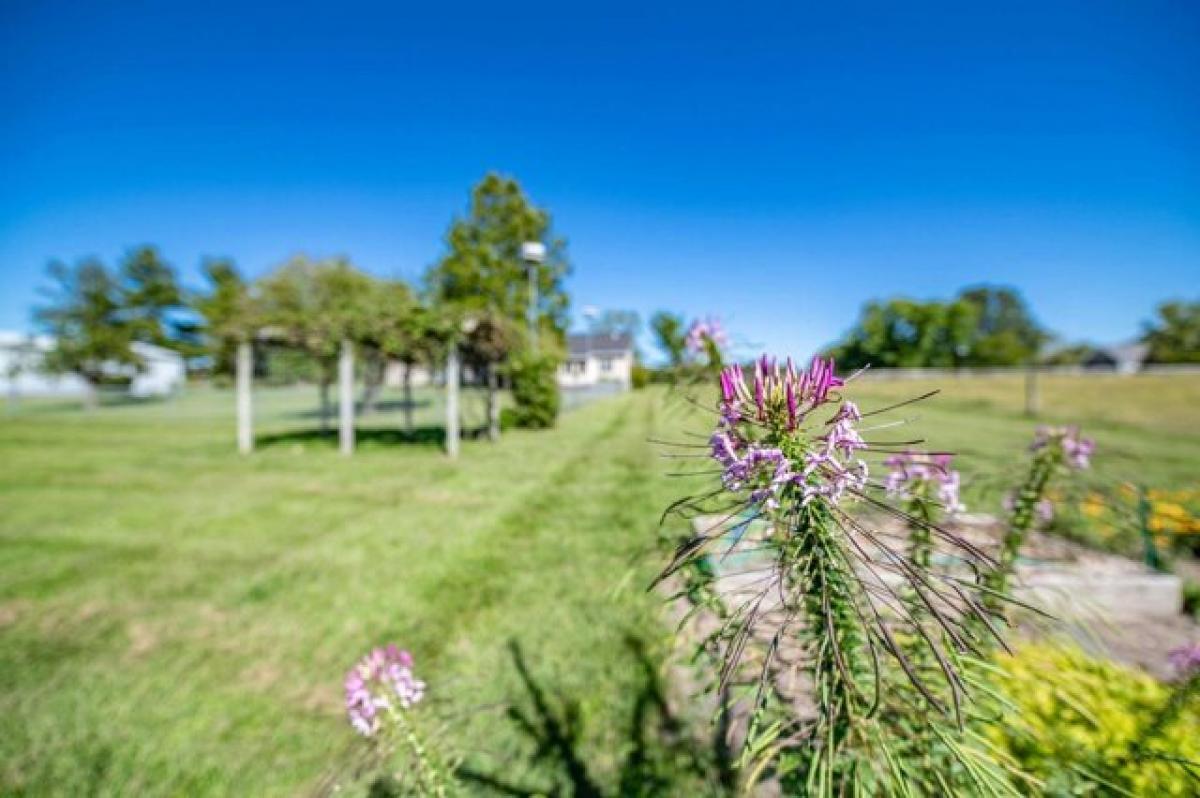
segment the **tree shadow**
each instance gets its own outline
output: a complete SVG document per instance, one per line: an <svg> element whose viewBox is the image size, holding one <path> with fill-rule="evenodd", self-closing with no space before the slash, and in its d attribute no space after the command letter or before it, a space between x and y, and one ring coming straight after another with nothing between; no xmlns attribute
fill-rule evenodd
<svg viewBox="0 0 1200 798"><path fill-rule="evenodd" d="M390 446L397 445L442 446L445 441L445 427L437 425L423 425L409 431L397 428L357 428L355 434L356 446ZM328 430L305 429L255 435L255 447L267 447L290 444L317 445L336 448L339 441L337 428ZM461 438L466 439L478 439L486 436L486 428L463 430Z"/></svg>
<svg viewBox="0 0 1200 798"><path fill-rule="evenodd" d="M507 780L502 773L490 773L462 764L455 773L460 780L497 794L522 797L549 796L595 798L678 794L681 789L706 789L713 795L733 795L738 781L726 740L726 724L718 724L710 750L670 709L659 671L640 639L630 636L624 641L638 668L640 686L634 695L626 731L629 744L618 769L615 786L608 788L580 752L584 728L580 702L568 696L550 694L531 672L519 642L509 641L513 664L525 691L524 701L512 703L506 714L521 736L534 744L530 762L554 774L553 784L529 785Z"/></svg>
<svg viewBox="0 0 1200 798"><path fill-rule="evenodd" d="M356 415L371 415L398 412L406 410L414 411L432 406L433 402L429 399L420 399L409 402L402 399L375 400L369 408L364 408L362 401L357 398L354 403ZM290 417L307 419L320 418L322 410L318 407L301 410L296 410L286 414ZM330 418L336 418L338 411L338 402L334 401L330 406Z"/></svg>

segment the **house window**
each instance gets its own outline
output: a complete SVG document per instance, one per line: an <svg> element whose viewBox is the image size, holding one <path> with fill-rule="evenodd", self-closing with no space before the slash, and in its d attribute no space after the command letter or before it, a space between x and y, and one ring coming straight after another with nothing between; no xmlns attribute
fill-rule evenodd
<svg viewBox="0 0 1200 798"><path fill-rule="evenodd" d="M602 357L600 360L600 369L602 373L609 373L612 371L613 361L611 357Z"/></svg>
<svg viewBox="0 0 1200 798"><path fill-rule="evenodd" d="M569 360L566 365L567 374L574 376L579 376L584 374L585 370L585 362L581 360Z"/></svg>

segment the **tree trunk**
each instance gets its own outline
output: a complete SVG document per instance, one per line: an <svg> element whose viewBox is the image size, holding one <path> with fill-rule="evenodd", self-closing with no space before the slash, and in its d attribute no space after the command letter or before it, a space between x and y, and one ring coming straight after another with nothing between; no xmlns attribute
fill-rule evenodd
<svg viewBox="0 0 1200 798"><path fill-rule="evenodd" d="M445 446L447 455L453 459L458 457L460 440L459 403L460 362L457 347L452 345L447 356L445 380L446 396L446 423Z"/></svg>
<svg viewBox="0 0 1200 798"><path fill-rule="evenodd" d="M85 377L86 388L83 400L83 406L86 411L91 412L97 409L99 404L98 387L94 381Z"/></svg>
<svg viewBox="0 0 1200 798"><path fill-rule="evenodd" d="M363 416L376 412L380 393L386 373L387 360L376 353L372 355L364 355L364 388L358 412Z"/></svg>
<svg viewBox="0 0 1200 798"><path fill-rule="evenodd" d="M414 434L414 401L412 389L412 363L404 362L403 385L403 406L405 427L406 431L410 436Z"/></svg>
<svg viewBox="0 0 1200 798"><path fill-rule="evenodd" d="M501 432L500 425L499 378L496 366L494 363L487 365L487 408L488 436L489 440L494 442L499 440Z"/></svg>
<svg viewBox="0 0 1200 798"><path fill-rule="evenodd" d="M332 413L330 397L331 380L327 376L322 376L320 384L320 431L327 434L330 430L330 420Z"/></svg>

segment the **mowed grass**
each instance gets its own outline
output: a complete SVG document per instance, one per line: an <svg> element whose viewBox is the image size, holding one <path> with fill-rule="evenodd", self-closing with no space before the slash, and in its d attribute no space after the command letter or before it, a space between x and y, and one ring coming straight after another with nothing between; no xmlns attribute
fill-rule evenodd
<svg viewBox="0 0 1200 798"><path fill-rule="evenodd" d="M608 399L566 414L555 432L509 434L498 444L467 440L458 463L447 462L435 444L389 444L370 439L351 460L338 456L332 442L289 434L311 427L312 391L261 392L257 399L263 434L277 441L246 459L233 453L232 396L203 391L166 404L105 408L91 415L53 404L32 404L0 424L0 790L8 794L111 795L292 794L309 790L359 746L342 715L341 675L370 646L394 640L414 651L419 675L429 682L428 716L450 721L444 742L480 777L548 792L565 771L561 760L527 764L534 745L503 710L512 701L536 717L516 664L516 649L555 715L578 734L570 745L597 786L614 791L646 748L641 740L656 718L665 635L658 597L645 591L659 561L653 551L660 511L678 492L647 439L666 434L675 423L658 392ZM417 424L433 424L438 407L430 401ZM377 428L399 424L394 414L366 422ZM695 766L678 767L679 779L695 779Z"/></svg>
<svg viewBox="0 0 1200 798"><path fill-rule="evenodd" d="M662 621L659 597L644 590L663 558L655 549L659 512L689 486L667 472L701 470L698 461L659 459L663 449L650 441L706 433L710 420L655 390L604 400L566 414L555 432L508 434L498 445L469 439L458 463L447 462L434 442L440 408L436 396L424 392L416 423L428 432L419 443L396 443L397 412L365 419L364 445L351 460L338 456L331 439L313 438L315 390L262 391L255 398L265 447L247 459L233 453L232 396L199 390L171 403L110 407L88 415L56 403L32 403L0 423L0 791L11 794L275 795L306 792L358 750L341 712L341 675L360 653L375 644L394 640L412 649L431 693L423 713L449 722L443 744L464 755L480 792L487 780L547 794L562 786L573 756L603 794L702 794L714 781L703 745L670 745L681 736L658 710L669 630ZM1021 415L1021 382L1008 378L855 384L851 393L865 411L939 387L939 396L873 420L911 422L870 435L875 438L924 437L930 447L957 451L973 509L989 510L1024 467L1024 450L1038 422L1080 422L1099 442L1092 479L1170 487L1195 485L1200 457L1200 377L1044 378L1042 420ZM504 710L518 705L557 753L533 763L534 742ZM518 664L516 650L549 708L540 720ZM479 396L467 397L468 427L481 420ZM660 782L648 788L648 761L660 761Z"/></svg>
<svg viewBox="0 0 1200 798"><path fill-rule="evenodd" d="M905 419L905 425L872 432L867 438L896 440L923 439L928 448L952 451L967 481L967 495L981 511L998 511L1001 497L1023 472L1027 447L1038 424L1077 424L1098 443L1092 469L1079 478L1102 489L1127 481L1153 488L1182 488L1200 485L1200 375L1089 376L1040 375L1040 411L1036 419L1024 415L1024 380L1020 376L950 378L942 380L862 380L851 387L864 412L936 390L935 396L875 418L876 423Z"/></svg>

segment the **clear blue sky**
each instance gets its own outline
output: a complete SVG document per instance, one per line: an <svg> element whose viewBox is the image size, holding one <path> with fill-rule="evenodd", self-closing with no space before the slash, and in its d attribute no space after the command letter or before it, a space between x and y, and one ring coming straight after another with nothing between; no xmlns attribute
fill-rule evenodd
<svg viewBox="0 0 1200 798"><path fill-rule="evenodd" d="M568 284L577 305L722 314L739 340L798 355L839 336L867 298L892 295L943 296L981 280L1018 286L1043 321L1069 339L1118 340L1132 336L1160 299L1200 294L1200 3L1188 2L778 4L536 3L306 3L60 3L49 0L2 0L0 27L0 328L26 328L46 261L94 254L112 262L131 244L157 243L192 281L201 255L232 255L249 274L260 274L292 253L346 254L366 270L415 278L438 256L445 225L464 206L470 186L489 168L517 176L569 240L576 271Z"/></svg>

